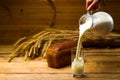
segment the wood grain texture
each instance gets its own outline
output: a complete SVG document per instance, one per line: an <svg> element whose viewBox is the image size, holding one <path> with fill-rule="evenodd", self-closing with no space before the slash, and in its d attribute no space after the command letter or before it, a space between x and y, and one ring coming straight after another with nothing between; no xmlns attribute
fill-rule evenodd
<svg viewBox="0 0 120 80"><path fill-rule="evenodd" d="M47 0L16 0L0 0L0 37L0 44L11 44L15 42L20 38L24 36L29 36L34 34L38 32L47 28L51 27L50 25L54 14L54 12L47 2ZM68 29L78 29L78 21L81 16L86 13L85 4L85 0L53 0L54 5L55 4L57 12L55 26L51 26L53 27L51 28ZM115 25L114 30L114 31L119 32L120 32L120 27L119 29L120 23L119 13L120 11L120 5L119 7L120 0L105 0L105 6L102 5L100 10L108 12L113 17Z"/></svg>
<svg viewBox="0 0 120 80"><path fill-rule="evenodd" d="M83 77L77 78L72 77L71 70L71 68L69 64L68 66L61 68L54 68L48 67L46 60L47 59L39 58L38 58L34 60L24 61L24 58L22 57L18 57L14 59L13 60L11 63L8 63L8 56L9 54L4 55L6 56L2 56L3 54L1 53L6 53L12 51L12 45L6 46L8 45L2 45L4 46L0 46L0 80L57 80L80 80L78 79L83 80L119 80L120 78L120 50L118 47L117 52L110 52L113 50L107 50L107 51L100 49L89 49L85 50L85 66L84 70L85 74Z"/></svg>
<svg viewBox="0 0 120 80"><path fill-rule="evenodd" d="M0 24L4 25L9 24L28 24L44 24L49 22L53 15L53 11L47 3L47 1L43 0L38 0L34 1L30 0L25 1L19 0L20 1L10 0L12 1L6 0L1 0L0 3L1 3L0 10L0 14L3 19L1 21L0 19ZM86 13L85 6L85 1L83 0L55 0L53 1L56 7L57 11L57 20L56 24L59 25L64 25L68 24L72 25L76 25L78 24L78 20L80 16ZM106 6L102 6L102 9L100 10L104 10L111 14L115 20L115 23L118 22L117 25L119 22L119 17L116 16L119 16L119 0L115 0L113 4L113 1L111 0L105 0ZM40 21L42 22L37 22Z"/></svg>
<svg viewBox="0 0 120 80"><path fill-rule="evenodd" d="M1 58L0 59L0 73L41 73L41 74L43 73L48 74L46 73L55 74L61 74L59 73L64 74L64 73L68 74L69 73L70 75L71 71L71 67L69 66L68 66L61 68L54 68L48 67L48 65L46 59L38 59L30 61L24 61L24 58L18 58L12 59L14 60L10 63L8 63L8 56L7 58L5 57ZM107 56L109 55L105 56L101 55L102 56L96 56L92 55L94 56L85 56L85 65L84 72L87 73L102 73L100 74L104 73L111 74L113 73L116 74L120 74L120 56Z"/></svg>
<svg viewBox="0 0 120 80"><path fill-rule="evenodd" d="M86 74L84 77L80 78L75 78L71 76L73 75L69 74L0 74L0 79L3 80L119 80L120 79L120 75L118 74Z"/></svg>

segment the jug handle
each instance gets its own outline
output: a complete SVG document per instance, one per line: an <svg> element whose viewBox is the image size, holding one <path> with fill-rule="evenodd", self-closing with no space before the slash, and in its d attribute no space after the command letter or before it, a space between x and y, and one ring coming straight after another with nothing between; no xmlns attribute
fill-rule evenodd
<svg viewBox="0 0 120 80"><path fill-rule="evenodd" d="M87 11L87 15L92 15L92 11Z"/></svg>

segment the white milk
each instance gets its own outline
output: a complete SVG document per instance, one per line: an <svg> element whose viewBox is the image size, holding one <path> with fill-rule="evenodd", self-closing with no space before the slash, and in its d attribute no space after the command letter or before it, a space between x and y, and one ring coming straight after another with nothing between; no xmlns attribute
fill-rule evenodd
<svg viewBox="0 0 120 80"><path fill-rule="evenodd" d="M93 23L95 25L92 26L92 30L97 34L101 36L108 34L113 30L113 27L114 25L112 17L110 15L103 12L98 12L94 14L93 15L94 20Z"/></svg>
<svg viewBox="0 0 120 80"><path fill-rule="evenodd" d="M75 57L74 61L72 63L72 73L77 74L83 74L83 67L84 69L83 65L84 67L84 62L82 58L80 57L79 56L77 61Z"/></svg>
<svg viewBox="0 0 120 80"><path fill-rule="evenodd" d="M98 35L102 35L100 36L105 35L109 33L110 33L111 29L109 26L111 25L109 21L106 21L102 22L102 24L100 23L96 25L95 26L99 26L94 28L93 26L93 29L92 30Z"/></svg>

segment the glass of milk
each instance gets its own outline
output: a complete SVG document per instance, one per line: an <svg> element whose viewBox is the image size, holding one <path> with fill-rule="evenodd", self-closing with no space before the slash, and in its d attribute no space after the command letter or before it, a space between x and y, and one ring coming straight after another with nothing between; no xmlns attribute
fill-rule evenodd
<svg viewBox="0 0 120 80"><path fill-rule="evenodd" d="M84 75L84 54L83 49L81 49L81 53L78 57L77 59L76 56L76 48L73 48L71 51L71 64L72 76L75 77L80 77Z"/></svg>

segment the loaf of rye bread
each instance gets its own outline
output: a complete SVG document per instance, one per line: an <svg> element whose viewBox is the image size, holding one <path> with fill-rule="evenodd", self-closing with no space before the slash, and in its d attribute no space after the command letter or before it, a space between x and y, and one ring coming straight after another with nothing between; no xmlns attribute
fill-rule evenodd
<svg viewBox="0 0 120 80"><path fill-rule="evenodd" d="M70 41L65 41L51 45L47 50L46 53L46 57L49 68L50 67L58 68L66 66L71 64L71 49L77 46L77 41L68 40Z"/></svg>

